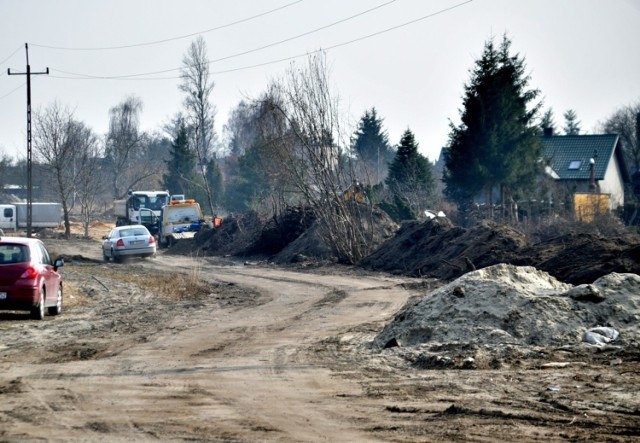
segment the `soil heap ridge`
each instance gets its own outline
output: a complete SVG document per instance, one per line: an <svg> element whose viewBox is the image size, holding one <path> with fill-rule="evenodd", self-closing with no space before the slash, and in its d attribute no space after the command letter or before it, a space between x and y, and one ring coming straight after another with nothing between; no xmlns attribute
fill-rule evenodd
<svg viewBox="0 0 640 443"><path fill-rule="evenodd" d="M426 343L447 343L499 345L579 345L583 333L588 329L599 326L610 326L620 332L620 343L637 343L640 339L640 276L633 274L610 274L597 280L591 285L574 286L560 282L547 273L534 268L501 264L471 272L426 295L397 315L373 341L376 347L387 347L391 343L407 346L414 346Z"/></svg>
<svg viewBox="0 0 640 443"><path fill-rule="evenodd" d="M423 222L406 222L396 234L358 264L365 269L419 277L427 277L450 281L474 270L502 263L524 266L531 266L547 272L563 282L574 284L590 283L603 276L614 272L640 274L640 240L637 235L611 236L587 232L569 232L536 242L516 228L486 220L468 228L454 226L448 219L440 218Z"/></svg>

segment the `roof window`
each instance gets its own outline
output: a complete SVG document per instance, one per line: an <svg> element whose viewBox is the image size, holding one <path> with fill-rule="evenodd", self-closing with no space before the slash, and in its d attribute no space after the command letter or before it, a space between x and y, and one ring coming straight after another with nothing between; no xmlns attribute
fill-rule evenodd
<svg viewBox="0 0 640 443"><path fill-rule="evenodd" d="M569 165L568 170L579 170L581 166L582 161L580 160L572 160Z"/></svg>

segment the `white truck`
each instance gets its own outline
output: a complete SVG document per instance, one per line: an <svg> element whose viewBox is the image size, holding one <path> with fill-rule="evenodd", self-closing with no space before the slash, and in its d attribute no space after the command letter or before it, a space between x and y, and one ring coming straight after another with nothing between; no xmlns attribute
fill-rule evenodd
<svg viewBox="0 0 640 443"><path fill-rule="evenodd" d="M32 229L36 230L46 228L58 228L62 222L62 204L58 203L50 203L32 202L31 225ZM0 204L0 229L17 230L27 228L27 202L20 203Z"/></svg>
<svg viewBox="0 0 640 443"><path fill-rule="evenodd" d="M159 245L165 247L172 246L177 241L182 239L193 238L198 231L205 226L205 220L199 204L193 200L189 199L185 200L173 200L161 210L161 214L158 232L157 231Z"/></svg>
<svg viewBox="0 0 640 443"><path fill-rule="evenodd" d="M162 208L169 203L170 194L166 191L138 191L130 190L126 199L114 201L114 212L116 216L116 226L121 226L137 224L141 224L147 227L152 235L157 234L159 221L161 214Z"/></svg>

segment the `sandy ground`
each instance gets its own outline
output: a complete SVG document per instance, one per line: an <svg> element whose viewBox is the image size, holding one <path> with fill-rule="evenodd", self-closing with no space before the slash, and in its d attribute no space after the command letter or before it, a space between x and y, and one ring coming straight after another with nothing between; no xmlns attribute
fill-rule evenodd
<svg viewBox="0 0 640 443"><path fill-rule="evenodd" d="M432 281L334 268L309 270L162 254L155 259L122 264L102 263L98 242L47 240L48 247L68 257L63 273L67 284L64 314L37 322L20 313L0 313L0 441L99 442L216 441L248 442L367 441L640 441L640 367L638 351L609 347L598 349L528 348L495 358L486 354L486 365L465 369L413 364L403 348L371 349L372 340L405 305L438 285ZM160 295L145 279L182 273L207 285L206 293L191 293L176 283L175 296ZM443 355L483 354L471 345L442 346Z"/></svg>

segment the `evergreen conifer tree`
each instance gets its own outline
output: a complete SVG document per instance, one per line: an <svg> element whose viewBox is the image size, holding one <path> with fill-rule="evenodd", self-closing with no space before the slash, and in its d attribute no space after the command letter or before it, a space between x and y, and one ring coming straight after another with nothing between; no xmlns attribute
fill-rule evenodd
<svg viewBox="0 0 640 443"><path fill-rule="evenodd" d="M541 151L538 135L538 127L533 123L541 105L532 103L540 91L527 89L529 78L525 73L524 60L517 55L510 55L510 41L505 35L499 48L495 46L493 40L486 42L482 56L476 62L469 82L465 87L460 126L451 125L448 148L444 151L445 163L443 180L446 186L446 194L458 203L463 211L476 195L484 191L490 206L493 202L493 191L499 189L506 204L512 195L530 190L539 171Z"/></svg>
<svg viewBox="0 0 640 443"><path fill-rule="evenodd" d="M383 128L383 119L379 118L375 107L370 110L367 110L361 118L357 130L352 139L352 150L357 156L365 170L363 171L358 171L358 175L364 177L365 175L369 176L371 184L376 184L383 180L389 164L393 159L394 152L388 140L388 136L386 132Z"/></svg>
<svg viewBox="0 0 640 443"><path fill-rule="evenodd" d="M175 138L172 143L170 151L170 156L167 162L167 173L163 175L163 186L173 194L180 194L191 195L194 190L193 185L196 174L196 168L197 162L195 152L189 147L189 135L188 130L184 123L180 121Z"/></svg>
<svg viewBox="0 0 640 443"><path fill-rule="evenodd" d="M417 144L413 133L408 128L402 136L394 158L389 167L387 177L385 181L393 197L397 212L401 214L403 218L415 218L419 211L425 209L432 196L434 185L432 176L431 165L426 157L419 153Z"/></svg>
<svg viewBox="0 0 640 443"><path fill-rule="evenodd" d="M580 126L580 122L577 117L577 113L573 109L569 109L564 113L565 123L564 130L566 135L579 135L581 130Z"/></svg>
<svg viewBox="0 0 640 443"><path fill-rule="evenodd" d="M556 130L556 125L554 120L553 111L550 107L549 109L544 112L541 119L540 125L541 133L542 133L546 130L551 130L554 134Z"/></svg>

